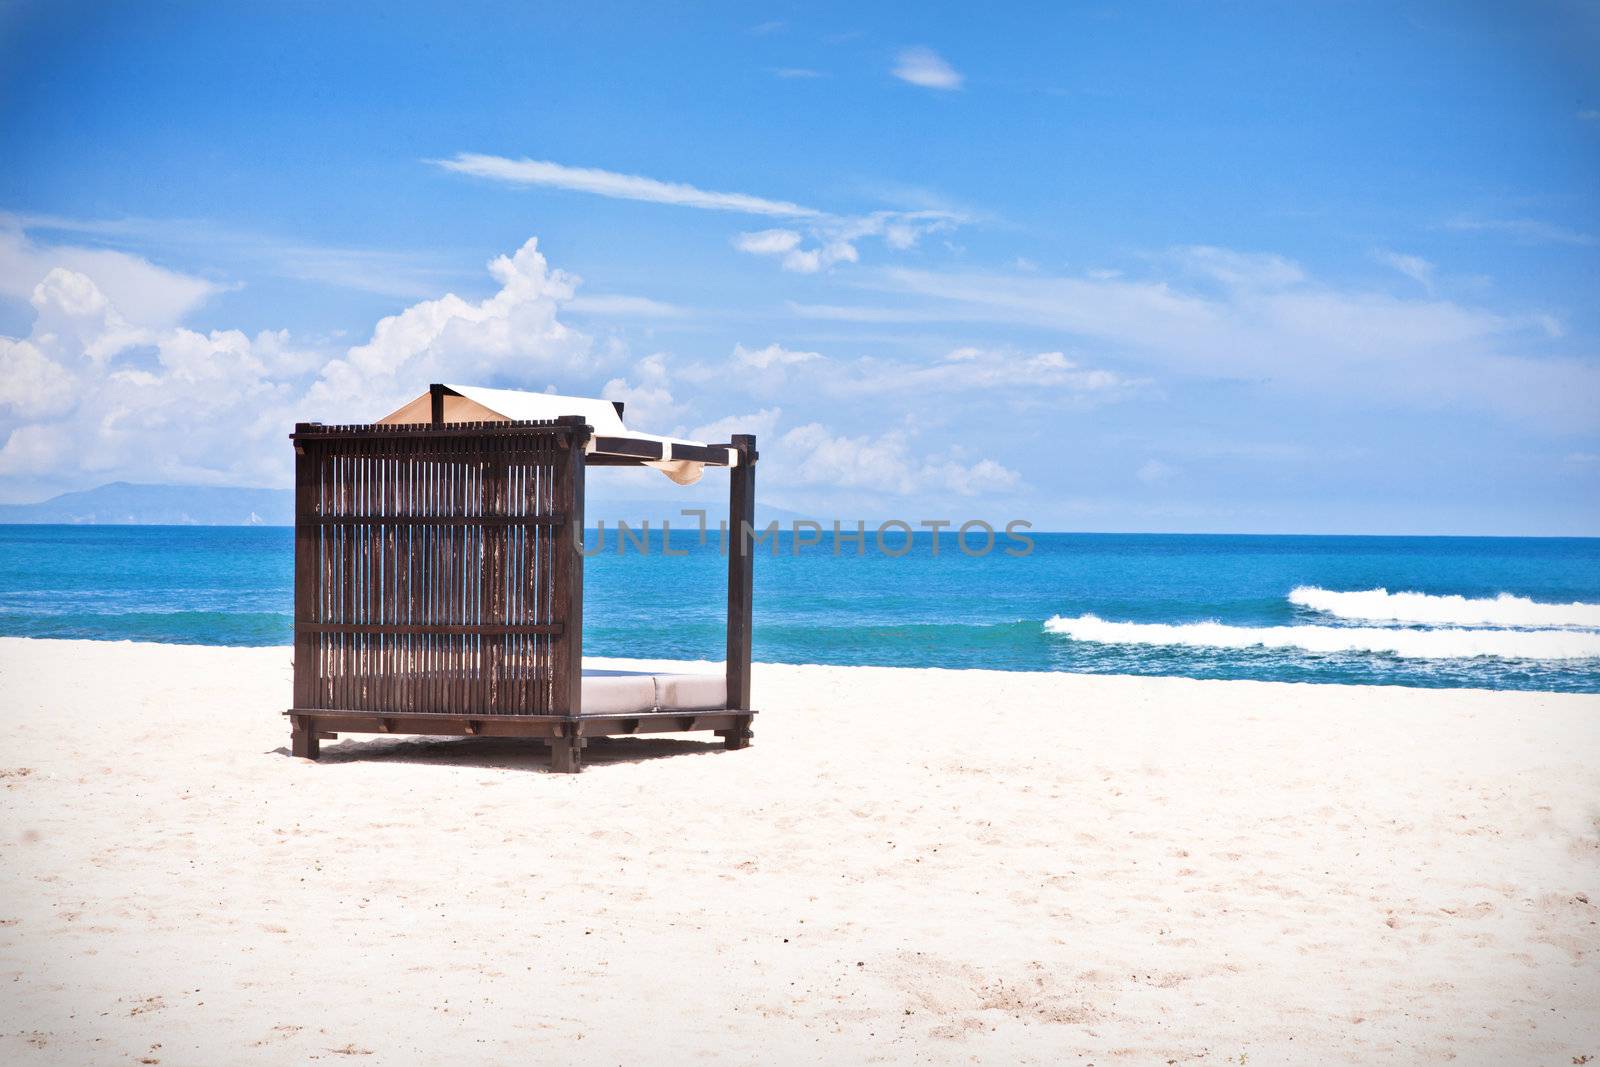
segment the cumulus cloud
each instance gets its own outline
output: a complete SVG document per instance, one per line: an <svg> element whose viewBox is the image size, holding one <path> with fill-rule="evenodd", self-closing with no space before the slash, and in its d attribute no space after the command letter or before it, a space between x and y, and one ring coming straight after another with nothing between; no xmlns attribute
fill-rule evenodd
<svg viewBox="0 0 1600 1067"><path fill-rule="evenodd" d="M665 355L657 353L638 361L631 371L632 382L625 378L614 378L607 382L601 392L602 398L625 404L624 419L630 426L652 432L657 428L671 426L684 410L684 405L674 399Z"/></svg>
<svg viewBox="0 0 1600 1067"><path fill-rule="evenodd" d="M919 46L903 49L898 55L892 73L901 80L920 87L942 90L956 90L961 88L964 78L947 61L936 52L926 47Z"/></svg>
<svg viewBox="0 0 1600 1067"><path fill-rule="evenodd" d="M283 438L295 419L368 420L408 399L429 381L531 381L590 372L599 361L588 338L560 323L556 311L571 298L575 279L549 268L532 239L514 253L488 265L499 291L477 303L452 295L421 302L379 322L368 341L340 353L298 345L284 332L200 331L162 323L141 306L124 311L90 275L62 266L51 267L28 293L36 318L27 338L0 338L0 475L37 480L84 473L179 482L283 484L291 456Z"/></svg>
<svg viewBox="0 0 1600 1067"><path fill-rule="evenodd" d="M580 371L591 365L591 339L557 320L557 307L572 299L577 279L559 270L551 270L532 237L512 255L496 257L487 268L502 288L476 304L452 294L418 303L378 323L370 340L328 364L306 397L311 411L337 414L370 411L401 402L416 392L416 383L447 380L489 382L509 375L546 377Z"/></svg>
<svg viewBox="0 0 1600 1067"><path fill-rule="evenodd" d="M290 418L285 409L294 387L278 377L284 367L299 365L282 335L267 333L251 338L239 331L199 332L181 328L131 325L89 276L56 266L36 285L30 298L38 316L28 339L0 338L0 362L11 381L2 398L9 430L0 453L0 476L29 478L71 470L108 474L133 472L178 481L279 481L286 466L281 440Z"/></svg>

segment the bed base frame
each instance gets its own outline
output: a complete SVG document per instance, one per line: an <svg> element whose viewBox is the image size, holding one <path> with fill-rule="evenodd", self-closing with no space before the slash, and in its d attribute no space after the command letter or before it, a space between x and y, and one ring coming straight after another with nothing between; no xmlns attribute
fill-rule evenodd
<svg viewBox="0 0 1600 1067"><path fill-rule="evenodd" d="M750 725L756 712L720 710L690 712L668 711L623 715L598 715L573 717L535 716L455 716L400 713L391 715L325 710L310 712L290 710L292 755L315 760L319 757L321 740L336 740L339 733L542 738L550 750L551 771L573 773L581 770L583 752L591 738L663 733L714 732L728 750L748 748L754 736Z"/></svg>

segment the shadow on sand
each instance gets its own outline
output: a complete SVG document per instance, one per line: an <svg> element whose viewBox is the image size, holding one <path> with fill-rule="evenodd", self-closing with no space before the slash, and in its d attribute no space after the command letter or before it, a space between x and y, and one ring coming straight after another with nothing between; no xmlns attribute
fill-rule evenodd
<svg viewBox="0 0 1600 1067"><path fill-rule="evenodd" d="M317 762L325 764L361 762L392 762L485 768L549 771L549 749L541 739L495 738L380 737L369 740L344 739L336 742L324 742ZM720 741L706 742L660 737L598 737L591 739L582 759L585 771L615 764L635 763L674 756L725 751ZM271 750L273 754L291 756L287 746Z"/></svg>

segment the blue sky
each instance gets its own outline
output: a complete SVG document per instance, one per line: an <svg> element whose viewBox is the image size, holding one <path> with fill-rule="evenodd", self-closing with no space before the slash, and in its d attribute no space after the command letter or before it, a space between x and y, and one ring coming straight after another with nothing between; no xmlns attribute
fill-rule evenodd
<svg viewBox="0 0 1600 1067"><path fill-rule="evenodd" d="M374 418L436 379L625 398L631 422L655 432L762 435L762 499L819 516L1026 517L1045 529L1600 534L1600 5L1478 4L804 5L603 5L530 11L531 5L126 5L0 4L0 500L24 500L111 480L286 485L290 421ZM667 486L623 481L634 496Z"/></svg>

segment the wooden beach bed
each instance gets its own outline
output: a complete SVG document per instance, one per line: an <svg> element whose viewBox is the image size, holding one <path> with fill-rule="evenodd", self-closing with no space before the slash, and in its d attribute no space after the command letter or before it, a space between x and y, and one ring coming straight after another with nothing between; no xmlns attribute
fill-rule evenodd
<svg viewBox="0 0 1600 1067"><path fill-rule="evenodd" d="M436 384L424 395L376 423L355 425L298 424L292 437L296 454L294 689L290 718L293 755L316 759L320 741L342 732L542 738L550 748L552 771L577 772L590 737L713 730L731 750L749 746L753 550L746 532L754 522L755 437L743 434L715 446L639 433L623 426L621 406L605 401ZM678 483L693 483L706 465L730 470L726 666L721 676L582 671L584 481L589 466L656 466Z"/></svg>

